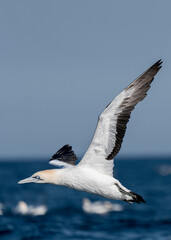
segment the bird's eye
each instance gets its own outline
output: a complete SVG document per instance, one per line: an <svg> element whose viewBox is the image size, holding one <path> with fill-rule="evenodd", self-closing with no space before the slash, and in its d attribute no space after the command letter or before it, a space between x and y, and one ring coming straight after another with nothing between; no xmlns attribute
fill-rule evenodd
<svg viewBox="0 0 171 240"><path fill-rule="evenodd" d="M40 176L36 175L38 176L33 177L36 178L38 180L40 180Z"/></svg>

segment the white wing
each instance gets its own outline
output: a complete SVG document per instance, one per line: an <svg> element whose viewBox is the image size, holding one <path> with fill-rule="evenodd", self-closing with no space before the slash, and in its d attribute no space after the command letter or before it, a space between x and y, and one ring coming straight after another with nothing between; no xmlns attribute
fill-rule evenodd
<svg viewBox="0 0 171 240"><path fill-rule="evenodd" d="M64 162L57 160L51 160L50 159L49 164L53 165L57 167L67 168L72 166L72 165L65 162Z"/></svg>
<svg viewBox="0 0 171 240"><path fill-rule="evenodd" d="M131 112L134 108L137 103L144 99L152 81L153 81L154 77L161 67L162 62L163 61L159 60L152 66L134 81L117 96L106 108L100 115L95 133L91 143L87 151L79 164L90 167L108 175L113 176L113 165L114 167L113 159L119 151L125 134L127 122L129 121L130 116Z"/></svg>

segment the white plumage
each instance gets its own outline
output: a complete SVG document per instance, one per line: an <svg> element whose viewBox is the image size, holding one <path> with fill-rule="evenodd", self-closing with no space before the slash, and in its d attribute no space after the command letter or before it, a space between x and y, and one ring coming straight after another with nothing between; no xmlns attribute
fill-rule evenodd
<svg viewBox="0 0 171 240"><path fill-rule="evenodd" d="M123 186L118 180L113 177L113 170L114 162L113 160L119 151L125 134L127 122L129 121L130 115L136 104L144 99L152 81L153 81L154 77L161 67L162 62L159 60L126 88L112 101L100 115L95 133L91 143L87 151L80 162L75 166L77 158L73 151L71 146L66 145L53 155L49 163L59 167L63 166L63 169L57 169L41 171L34 174L30 177L19 182L20 184L23 183L33 182L38 183L49 183L66 186L72 188L83 191L85 191L111 199L122 200L129 202L145 202L141 196L132 192Z"/></svg>

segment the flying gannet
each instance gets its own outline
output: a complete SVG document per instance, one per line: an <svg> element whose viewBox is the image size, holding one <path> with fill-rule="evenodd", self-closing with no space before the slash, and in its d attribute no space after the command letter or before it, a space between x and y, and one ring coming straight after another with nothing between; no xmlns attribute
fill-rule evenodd
<svg viewBox="0 0 171 240"><path fill-rule="evenodd" d="M53 165L63 167L62 169L53 169L36 172L30 177L18 182L19 184L28 183L47 183L65 186L79 190L84 191L102 196L106 198L117 200L122 200L130 203L134 202L138 203L145 202L143 198L125 187L116 179L113 176L114 157L118 154L126 131L126 126L129 120L130 115L136 104L144 99L152 81L161 67L162 61L159 60L135 80L118 95L114 99L99 116L96 130L90 146L80 162L76 165L77 158L71 146L67 145L64 146L51 157L49 163Z"/></svg>

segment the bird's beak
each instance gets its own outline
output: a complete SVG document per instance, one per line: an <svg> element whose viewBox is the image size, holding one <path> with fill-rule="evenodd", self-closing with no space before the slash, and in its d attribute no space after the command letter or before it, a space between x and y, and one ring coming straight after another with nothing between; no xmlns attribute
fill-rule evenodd
<svg viewBox="0 0 171 240"><path fill-rule="evenodd" d="M38 179L31 177L24 179L19 181L18 184L22 184L36 182L37 180Z"/></svg>

